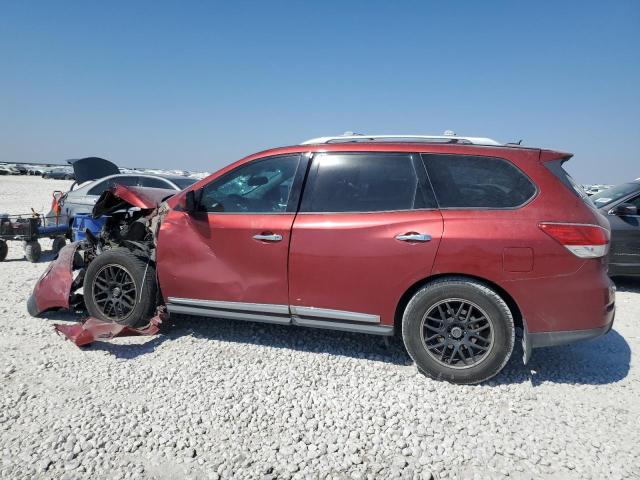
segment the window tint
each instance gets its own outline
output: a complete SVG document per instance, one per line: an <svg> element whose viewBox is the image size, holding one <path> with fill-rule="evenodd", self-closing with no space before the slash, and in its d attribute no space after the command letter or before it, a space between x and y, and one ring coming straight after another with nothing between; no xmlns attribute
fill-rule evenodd
<svg viewBox="0 0 640 480"><path fill-rule="evenodd" d="M170 189L174 188L168 182L164 180L159 178L147 177L140 177L140 185L144 187Z"/></svg>
<svg viewBox="0 0 640 480"><path fill-rule="evenodd" d="M631 199L626 203L628 203L635 206L640 210L640 196L638 196L636 197Z"/></svg>
<svg viewBox="0 0 640 480"><path fill-rule="evenodd" d="M423 157L436 197L441 208L510 208L519 206L523 204L535 195L536 189L533 183L516 167L508 161L492 157L440 154L428 154Z"/></svg>
<svg viewBox="0 0 640 480"><path fill-rule="evenodd" d="M589 197L596 207L601 208L613 203L640 190L640 184L636 183L624 183L601 191Z"/></svg>
<svg viewBox="0 0 640 480"><path fill-rule="evenodd" d="M310 181L311 186L305 188L305 193L303 197L302 210L309 212L363 212L405 210L435 207L435 202L427 197L419 179L412 156L407 154L365 153L363 154L322 154L313 158L317 168ZM425 170L421 167L423 175Z"/></svg>
<svg viewBox="0 0 640 480"><path fill-rule="evenodd" d="M97 183L88 191L88 195L92 195L99 196L107 187L107 181L102 181Z"/></svg>
<svg viewBox="0 0 640 480"><path fill-rule="evenodd" d="M545 166L566 186L576 195L588 203L589 198L586 192L571 176L563 167L563 165L568 159L562 159L553 161L545 162Z"/></svg>
<svg viewBox="0 0 640 480"><path fill-rule="evenodd" d="M299 161L299 155L273 157L262 160L258 160L239 167L204 187L200 205L203 210L210 212L245 213L271 213L286 212L290 194Z"/></svg>
<svg viewBox="0 0 640 480"><path fill-rule="evenodd" d="M88 195L94 195L98 196L102 194L107 189L112 187L117 184L128 186L137 186L138 182L138 176L118 176L101 182L96 185L89 190Z"/></svg>

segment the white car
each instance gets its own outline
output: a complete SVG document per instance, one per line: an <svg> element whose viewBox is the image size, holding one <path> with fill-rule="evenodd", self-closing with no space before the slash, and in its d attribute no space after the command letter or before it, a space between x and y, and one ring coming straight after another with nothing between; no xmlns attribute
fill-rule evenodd
<svg viewBox="0 0 640 480"><path fill-rule="evenodd" d="M75 216L80 213L90 213L101 194L109 188L117 184L128 186L138 186L165 189L179 191L195 183L196 179L181 176L159 175L140 173L122 174L116 165L104 159L95 157L71 161L77 182L72 185L71 190L62 195L59 201L60 209L60 215L57 223L65 223L71 225ZM54 216L51 211L48 216Z"/></svg>

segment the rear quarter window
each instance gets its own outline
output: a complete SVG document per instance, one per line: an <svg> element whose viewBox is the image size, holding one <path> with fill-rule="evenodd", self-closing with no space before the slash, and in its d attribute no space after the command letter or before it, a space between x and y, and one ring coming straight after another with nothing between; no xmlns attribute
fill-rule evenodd
<svg viewBox="0 0 640 480"><path fill-rule="evenodd" d="M577 196L583 199L587 204L591 203L586 192L571 176L563 167L563 164L569 159L561 159L558 160L546 162L545 165L556 177Z"/></svg>
<svg viewBox="0 0 640 480"><path fill-rule="evenodd" d="M509 161L494 157L448 154L423 154L422 157L434 190L440 208L474 208L491 209L516 208L525 204L536 194L537 188L530 179L519 169Z"/></svg>

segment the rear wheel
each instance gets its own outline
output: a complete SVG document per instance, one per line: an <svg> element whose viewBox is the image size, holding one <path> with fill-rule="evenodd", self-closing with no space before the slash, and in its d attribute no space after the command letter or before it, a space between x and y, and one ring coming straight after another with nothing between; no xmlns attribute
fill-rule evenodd
<svg viewBox="0 0 640 480"><path fill-rule="evenodd" d="M8 246L5 240L0 240L0 261L4 261L5 260L8 253Z"/></svg>
<svg viewBox="0 0 640 480"><path fill-rule="evenodd" d="M88 266L84 281L84 291L85 303L90 315L103 321L119 323L130 326L136 326L146 323L153 314L157 305L157 287L155 269L150 262L136 255L124 248L117 248L105 252L97 256Z"/></svg>
<svg viewBox="0 0 640 480"><path fill-rule="evenodd" d="M41 254L41 247L37 240L33 240L25 243L24 248L25 256L27 260L33 263L37 262L40 258Z"/></svg>
<svg viewBox="0 0 640 480"><path fill-rule="evenodd" d="M515 336L513 318L507 305L497 293L480 282L464 278L445 278L430 283L417 292L408 304L404 314L402 327L403 339L408 352L421 371L432 378L463 384L479 383L493 377L504 367L512 352Z"/></svg>

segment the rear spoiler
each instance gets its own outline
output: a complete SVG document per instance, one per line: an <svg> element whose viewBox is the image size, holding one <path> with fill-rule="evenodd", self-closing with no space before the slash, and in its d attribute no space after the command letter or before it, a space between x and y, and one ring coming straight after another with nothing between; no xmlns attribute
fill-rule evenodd
<svg viewBox="0 0 640 480"><path fill-rule="evenodd" d="M540 150L540 161L544 163L544 162L555 161L561 160L561 164L567 161L573 157L572 153L558 151L548 150Z"/></svg>

